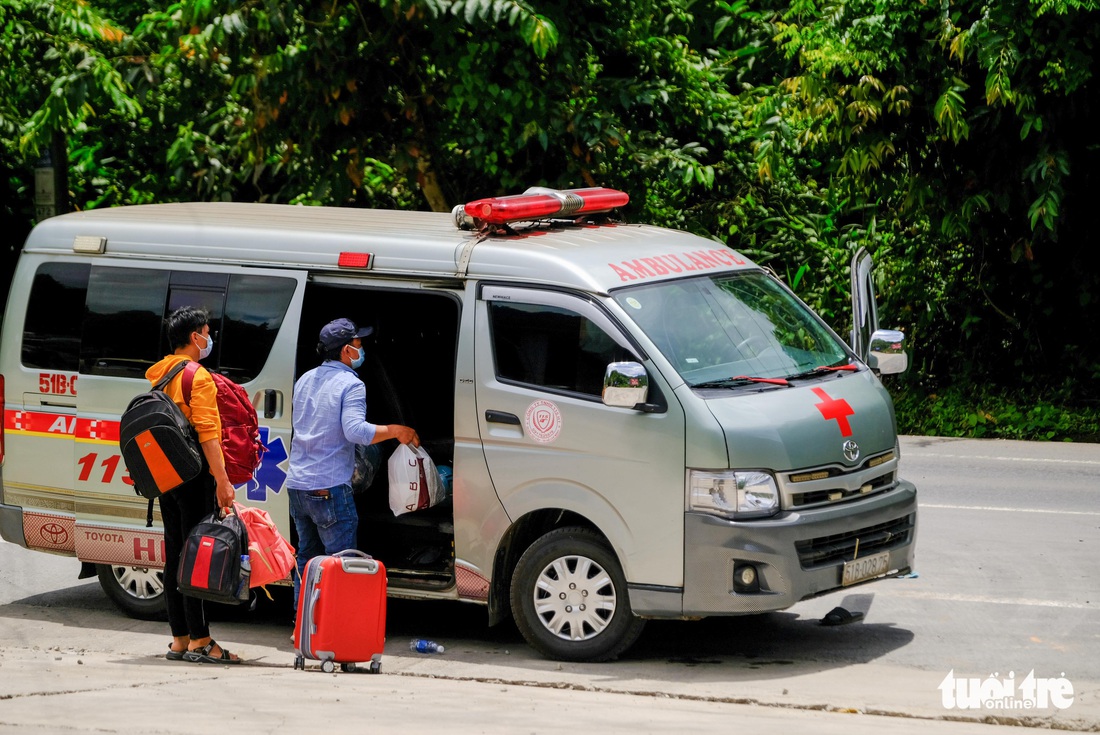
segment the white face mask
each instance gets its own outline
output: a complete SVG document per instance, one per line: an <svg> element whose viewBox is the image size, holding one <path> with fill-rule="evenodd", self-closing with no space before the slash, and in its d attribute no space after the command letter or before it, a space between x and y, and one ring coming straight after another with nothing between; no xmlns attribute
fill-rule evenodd
<svg viewBox="0 0 1100 735"><path fill-rule="evenodd" d="M214 343L213 338L209 335L199 335L204 336L207 341L206 346L200 349L199 356L199 360L204 359L211 354Z"/></svg>

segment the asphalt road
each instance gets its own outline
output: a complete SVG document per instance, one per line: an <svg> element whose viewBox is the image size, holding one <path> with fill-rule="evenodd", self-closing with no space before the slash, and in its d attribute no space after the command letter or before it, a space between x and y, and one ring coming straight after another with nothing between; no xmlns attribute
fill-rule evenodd
<svg viewBox="0 0 1100 735"><path fill-rule="evenodd" d="M159 656L168 639L165 625L131 620L116 612L93 580L76 581L77 562L0 543L0 732L202 732L209 722L156 719L153 705L134 707L136 687L152 701L186 693L233 711L232 729L241 732L361 730L363 722L404 732L555 732L568 730L729 732L737 727L768 734L804 728L812 732L976 732L1009 731L1020 725L1100 732L1100 578L1094 573L1100 550L1100 446L937 439L907 437L902 440L902 475L917 483L921 495L916 576L879 582L803 603L781 613L690 622L651 621L637 644L617 663L590 665L552 663L533 654L511 624L489 630L480 607L455 603L391 601L383 674L379 677L294 671L285 605L267 604L252 614L224 614L213 624L216 636L252 663L235 668L169 664ZM1018 704L1027 674L1046 688L1070 686L1071 705L1035 708L944 707L943 683L1013 684L1011 705ZM867 614L863 622L841 627L821 627L819 619L837 604ZM407 651L409 638L429 637L448 646L444 656L418 656ZM243 685L255 714L247 718L237 711Z"/></svg>

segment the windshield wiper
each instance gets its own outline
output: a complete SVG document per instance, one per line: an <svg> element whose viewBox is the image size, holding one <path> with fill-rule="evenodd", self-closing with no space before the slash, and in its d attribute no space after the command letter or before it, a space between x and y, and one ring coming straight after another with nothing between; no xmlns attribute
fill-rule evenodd
<svg viewBox="0 0 1100 735"><path fill-rule="evenodd" d="M814 371L821 372L852 371L858 371L860 366L850 363L846 363L841 365L825 366L818 366L814 368Z"/></svg>
<svg viewBox="0 0 1100 735"><path fill-rule="evenodd" d="M738 376L709 381L692 385L691 388L715 388L734 387L748 384L759 383L782 386L789 386L788 380L783 378L769 378L749 376Z"/></svg>
<svg viewBox="0 0 1100 735"><path fill-rule="evenodd" d="M818 366L804 372L789 376L787 380L796 380L819 376L826 373L847 372L859 371L859 366L851 363L831 366Z"/></svg>

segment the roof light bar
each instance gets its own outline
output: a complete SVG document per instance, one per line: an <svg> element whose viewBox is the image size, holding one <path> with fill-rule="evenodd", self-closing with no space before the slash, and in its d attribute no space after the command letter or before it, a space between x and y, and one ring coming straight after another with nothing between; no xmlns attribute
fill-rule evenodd
<svg viewBox="0 0 1100 735"><path fill-rule="evenodd" d="M512 222L554 217L572 217L583 214L603 213L625 205L629 202L629 196L621 191L599 187L566 190L532 187L521 195L480 199L455 208L454 213L456 224L463 228L467 218L473 218L475 224L491 224L500 225Z"/></svg>
<svg viewBox="0 0 1100 735"><path fill-rule="evenodd" d="M338 262L338 267L345 268L350 268L371 269L372 265L372 253L367 253L343 251L339 253Z"/></svg>

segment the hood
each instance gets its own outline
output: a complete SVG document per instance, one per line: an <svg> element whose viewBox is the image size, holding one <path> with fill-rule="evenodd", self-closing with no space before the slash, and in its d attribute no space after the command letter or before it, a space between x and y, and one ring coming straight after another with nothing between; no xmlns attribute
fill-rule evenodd
<svg viewBox="0 0 1100 735"><path fill-rule="evenodd" d="M158 382L173 368L180 362L190 359L185 355L176 355L174 354L166 356L146 370L146 378L154 385Z"/></svg>
<svg viewBox="0 0 1100 735"><path fill-rule="evenodd" d="M896 432L893 405L888 393L869 369L859 373L829 376L819 380L794 382L791 387L769 389L757 393L708 391L704 395L708 408L724 429L731 468L769 469L779 471L835 464L852 467L873 454L895 448ZM851 460L845 457L844 445L853 440L859 448L859 456Z"/></svg>

